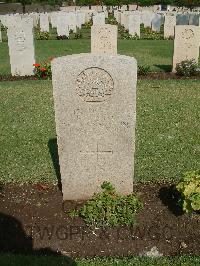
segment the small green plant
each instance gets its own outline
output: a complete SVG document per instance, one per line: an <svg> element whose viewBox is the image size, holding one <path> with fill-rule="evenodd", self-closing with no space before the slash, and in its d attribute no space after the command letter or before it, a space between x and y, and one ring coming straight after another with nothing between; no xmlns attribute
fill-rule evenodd
<svg viewBox="0 0 200 266"><path fill-rule="evenodd" d="M144 24L141 24L140 28L141 34L141 39L154 40L159 40L164 39L163 31L163 27L161 26L160 32L156 32L152 31L153 30L149 27L146 27L145 29Z"/></svg>
<svg viewBox="0 0 200 266"><path fill-rule="evenodd" d="M180 197L179 203L183 210L184 211L188 213L190 213L194 211L200 211L200 170L196 170L198 171L194 171L185 173L183 177L176 187L180 194L181 199Z"/></svg>
<svg viewBox="0 0 200 266"><path fill-rule="evenodd" d="M90 29L93 23L91 19L90 21L86 22L83 26L83 28L89 29L89 27Z"/></svg>
<svg viewBox="0 0 200 266"><path fill-rule="evenodd" d="M65 40L69 39L69 37L65 35L60 35L56 37L58 41L59 40Z"/></svg>
<svg viewBox="0 0 200 266"><path fill-rule="evenodd" d="M112 15L109 15L107 19L106 18L106 23L109 24L113 25L117 25L119 23L115 20L117 19Z"/></svg>
<svg viewBox="0 0 200 266"><path fill-rule="evenodd" d="M139 65L138 68L138 75L147 75L150 71L150 66L146 65Z"/></svg>
<svg viewBox="0 0 200 266"><path fill-rule="evenodd" d="M120 25L119 28L119 32L121 39L128 39L129 37L128 29L127 31L125 28L125 27Z"/></svg>
<svg viewBox="0 0 200 266"><path fill-rule="evenodd" d="M196 76L200 75L200 68L197 63L196 63L194 59L190 60L185 60L181 62L176 65L176 73L181 76L185 76L188 77L192 76Z"/></svg>
<svg viewBox="0 0 200 266"><path fill-rule="evenodd" d="M36 39L39 40L49 40L50 36L48 32L44 32L38 31L36 33Z"/></svg>
<svg viewBox="0 0 200 266"><path fill-rule="evenodd" d="M130 226L136 224L136 213L144 207L141 202L137 196L133 194L127 195L126 196L118 194L112 184L108 182L104 182L101 186L102 192L94 195L91 199L87 201L83 207L79 210L74 210L68 213L71 218L76 217L82 217L86 224L90 226L100 227L104 227L108 226L113 227L124 225Z"/></svg>
<svg viewBox="0 0 200 266"><path fill-rule="evenodd" d="M77 32L76 34L75 32L74 39L81 39L83 37L81 32Z"/></svg>
<svg viewBox="0 0 200 266"><path fill-rule="evenodd" d="M46 79L44 78L51 79L52 75L51 68L51 63L50 61L54 58L49 59L51 60L45 62L41 64L37 63L33 64L34 68L34 73L37 78L42 79Z"/></svg>

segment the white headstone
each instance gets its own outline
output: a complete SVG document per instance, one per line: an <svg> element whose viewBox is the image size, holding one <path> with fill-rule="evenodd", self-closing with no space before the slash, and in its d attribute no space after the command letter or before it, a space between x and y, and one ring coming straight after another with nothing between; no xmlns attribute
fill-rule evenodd
<svg viewBox="0 0 200 266"><path fill-rule="evenodd" d="M160 14L154 13L152 20L152 27L151 27L154 32L160 32L160 28L162 23L162 16Z"/></svg>
<svg viewBox="0 0 200 266"><path fill-rule="evenodd" d="M10 60L11 68L11 72L13 76L19 75L20 76L33 75L33 64L35 63L34 50L33 28L33 20L30 16L29 18L23 18L14 25L8 27L7 33L8 37L8 41Z"/></svg>
<svg viewBox="0 0 200 266"><path fill-rule="evenodd" d="M69 25L69 30L72 30L73 32L77 32L77 25L78 25L77 21L77 17L75 12L68 12L70 13L66 13L67 19L68 17Z"/></svg>
<svg viewBox="0 0 200 266"><path fill-rule="evenodd" d="M57 15L57 16L54 22L56 24L57 30L57 35L60 36L64 36L69 37L69 24L68 26L69 21L67 17L65 12L59 12Z"/></svg>
<svg viewBox="0 0 200 266"><path fill-rule="evenodd" d="M176 24L179 25L189 25L189 14L187 13L183 14L177 14L176 19Z"/></svg>
<svg viewBox="0 0 200 266"><path fill-rule="evenodd" d="M76 12L77 20L77 27L80 29L83 24L85 24L85 13L83 12Z"/></svg>
<svg viewBox="0 0 200 266"><path fill-rule="evenodd" d="M97 14L93 16L93 25L104 25L105 23L105 15L102 11L101 13L97 13Z"/></svg>
<svg viewBox="0 0 200 266"><path fill-rule="evenodd" d="M93 25L91 28L91 52L94 53L102 53L117 54L117 26L115 25L111 25L108 24L104 25Z"/></svg>
<svg viewBox="0 0 200 266"><path fill-rule="evenodd" d="M164 38L167 38L174 37L174 32L176 24L176 16L169 15L165 15L164 30Z"/></svg>
<svg viewBox="0 0 200 266"><path fill-rule="evenodd" d="M144 25L144 27L151 27L151 24L153 16L153 12L152 11L144 10L146 11L142 11L141 16L141 23L145 24Z"/></svg>
<svg viewBox="0 0 200 266"><path fill-rule="evenodd" d="M197 62L198 62L199 54L200 38L200 34L199 27L197 26L180 26L180 25L175 27L175 36L174 45L173 66L173 71L175 72L176 65L181 62L185 60L189 60L193 59Z"/></svg>
<svg viewBox="0 0 200 266"><path fill-rule="evenodd" d="M106 55L80 54L57 58L52 61L52 67L53 89L56 123L57 138L60 168L62 184L63 200L84 200L89 198L95 193L99 192L101 184L105 181L111 182L115 187L118 193L125 194L133 193L134 160L135 140L136 108L136 96L137 64L135 58L119 55Z"/></svg>
<svg viewBox="0 0 200 266"><path fill-rule="evenodd" d="M49 32L49 20L48 16L50 16L46 13L41 13L40 16L40 31L43 32Z"/></svg>
<svg viewBox="0 0 200 266"><path fill-rule="evenodd" d="M130 14L129 17L129 34L133 36L135 36L137 34L138 37L140 37L140 14L136 13L132 13L134 14Z"/></svg>

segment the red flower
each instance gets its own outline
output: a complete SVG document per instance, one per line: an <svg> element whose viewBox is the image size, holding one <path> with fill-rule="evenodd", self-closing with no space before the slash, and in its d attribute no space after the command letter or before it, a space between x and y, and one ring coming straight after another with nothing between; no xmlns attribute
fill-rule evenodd
<svg viewBox="0 0 200 266"><path fill-rule="evenodd" d="M40 69L42 72L46 71L46 68L42 68Z"/></svg>
<svg viewBox="0 0 200 266"><path fill-rule="evenodd" d="M34 65L33 63L33 66L38 67L40 67L40 64L35 63Z"/></svg>

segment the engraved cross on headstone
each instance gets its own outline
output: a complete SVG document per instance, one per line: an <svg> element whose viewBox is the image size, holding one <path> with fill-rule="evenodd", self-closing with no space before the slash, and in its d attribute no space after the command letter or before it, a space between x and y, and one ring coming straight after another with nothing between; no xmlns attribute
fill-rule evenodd
<svg viewBox="0 0 200 266"><path fill-rule="evenodd" d="M96 150L94 151L80 151L81 153L90 154L96 154L97 159L97 163L98 163L99 157L99 155L104 154L113 154L113 150L101 150L99 147L98 141L97 143Z"/></svg>

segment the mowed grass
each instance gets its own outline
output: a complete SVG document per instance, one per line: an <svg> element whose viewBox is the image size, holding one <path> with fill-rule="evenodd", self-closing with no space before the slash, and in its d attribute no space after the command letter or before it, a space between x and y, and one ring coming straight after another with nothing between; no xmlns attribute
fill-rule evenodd
<svg viewBox="0 0 200 266"><path fill-rule="evenodd" d="M150 266L148 265L155 266L188 266L190 265L195 266L199 266L200 262L200 258L196 256L191 256L169 257L153 258L141 257L119 258L105 258L83 259L78 259L74 260L67 258L63 256L45 256L39 255L35 256L7 254L0 254L0 266L28 266L26 265L34 266L56 266L54 265L63 266L104 266Z"/></svg>
<svg viewBox="0 0 200 266"><path fill-rule="evenodd" d="M151 67L151 71L169 71L171 70L173 51L173 41L165 40L124 40L118 39L118 53L121 54L135 57L138 61L138 65L148 65ZM35 46L36 62L40 63L52 57L57 57L71 54L88 53L90 52L90 39L79 39L77 40L74 39L70 40L35 40ZM9 54L7 41L2 43L0 43L0 75L10 74Z"/></svg>
<svg viewBox="0 0 200 266"><path fill-rule="evenodd" d="M135 180L143 182L152 181L174 181L178 179L183 172L195 169L200 168L200 125L199 121L200 117L200 110L199 106L200 98L200 81L190 80L172 80L158 81L139 80L137 90L137 118L136 143ZM0 101L0 128L1 132L0 139L1 150L0 157L0 181L5 183L8 182L46 182L57 183L57 179L49 148L49 143L53 143L56 137L54 115L52 89L51 81L41 81L36 81L0 82L0 89L1 96Z"/></svg>

